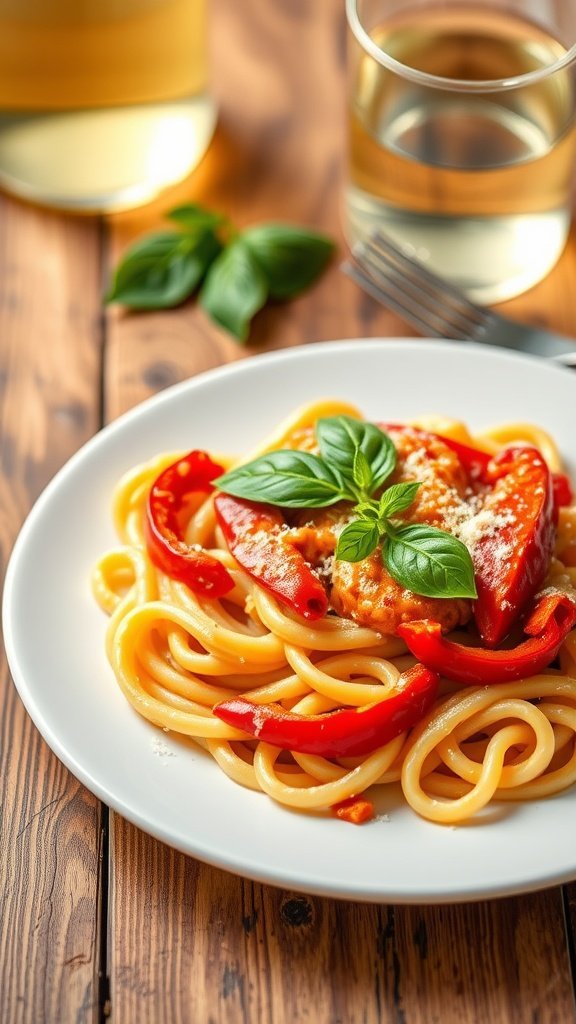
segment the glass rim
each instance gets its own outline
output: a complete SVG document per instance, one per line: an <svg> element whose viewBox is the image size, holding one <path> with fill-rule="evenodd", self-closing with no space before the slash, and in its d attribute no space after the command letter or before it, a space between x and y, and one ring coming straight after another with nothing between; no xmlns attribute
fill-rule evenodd
<svg viewBox="0 0 576 1024"><path fill-rule="evenodd" d="M359 44L378 63L402 77L423 86L439 89L466 92L490 92L510 90L527 86L546 79L572 64L576 59L576 43L560 58L553 63L523 74L508 78L476 80L472 80L443 77L424 72L405 64L388 54L377 45L362 24L358 11L359 0L346 0L346 14L348 25Z"/></svg>

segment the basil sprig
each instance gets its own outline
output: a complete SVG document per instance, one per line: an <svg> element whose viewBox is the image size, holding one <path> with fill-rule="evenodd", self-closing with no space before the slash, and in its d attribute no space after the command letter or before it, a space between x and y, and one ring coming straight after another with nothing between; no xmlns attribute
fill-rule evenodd
<svg viewBox="0 0 576 1024"><path fill-rule="evenodd" d="M215 484L221 490L237 497L293 509L328 507L340 501L352 501L354 517L339 534L335 558L353 563L367 558L380 546L383 563L390 574L400 585L416 594L429 597L472 598L477 597L472 560L467 547L451 534L426 524L406 522L395 517L410 508L421 485L418 481L393 484L376 495L396 467L397 452L391 438L376 425L344 416L321 418L315 426L320 455L290 449L274 451L236 468L216 479Z"/></svg>
<svg viewBox="0 0 576 1024"><path fill-rule="evenodd" d="M252 317L270 300L281 301L291 299L314 282L326 266L334 250L333 242L321 234L295 225L268 222L238 232L226 216L194 204L187 204L169 211L167 215L177 226L177 230L153 234L133 244L127 251L116 269L105 300L139 310L161 309L176 306L198 291L202 306L211 318L240 341L248 339Z"/></svg>

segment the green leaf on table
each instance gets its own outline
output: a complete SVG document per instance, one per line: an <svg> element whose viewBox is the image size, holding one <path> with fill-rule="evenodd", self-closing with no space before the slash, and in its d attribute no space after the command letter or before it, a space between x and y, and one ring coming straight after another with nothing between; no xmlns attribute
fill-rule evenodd
<svg viewBox="0 0 576 1024"><path fill-rule="evenodd" d="M475 598L477 594L474 579L474 571L470 553L463 543L453 536L439 529L423 524L411 524L400 528L388 526L388 535L383 542L383 561L391 576L404 587L416 594L429 597L458 598Z"/></svg>
<svg viewBox="0 0 576 1024"><path fill-rule="evenodd" d="M270 299L288 299L310 284L325 266L335 245L322 234L292 225L264 224L239 232L231 223L227 215L191 202L179 205L166 213L166 217L177 225L179 231L156 233L132 245L118 265L105 300L141 310L166 309L180 304L205 282L199 299L208 316L241 341L247 340L252 317Z"/></svg>
<svg viewBox="0 0 576 1024"><path fill-rule="evenodd" d="M210 267L200 294L201 304L209 316L242 342L247 338L252 317L265 305L268 297L268 284L265 276L249 247L245 245L243 239L239 237L223 250Z"/></svg>
<svg viewBox="0 0 576 1024"><path fill-rule="evenodd" d="M219 489L240 498L272 504L287 508L320 508L333 504L342 498L340 482L323 460L310 453L297 450L276 450L230 471L213 481Z"/></svg>
<svg viewBox="0 0 576 1024"><path fill-rule="evenodd" d="M208 228L214 229L222 225L227 222L226 215L217 212L209 210L197 204L191 203L187 203L172 209L165 215L171 220L175 221L188 231L193 232Z"/></svg>
<svg viewBox="0 0 576 1024"><path fill-rule="evenodd" d="M179 232L166 232L154 234L132 245L118 266L106 298L106 302L118 302L134 309L147 310L174 307L188 298L199 285L208 268L220 251L221 245L212 231L202 230L197 236L192 237Z"/></svg>
<svg viewBox="0 0 576 1024"><path fill-rule="evenodd" d="M242 233L242 239L257 261L266 277L270 296L276 299L286 299L291 298L309 286L325 268L334 250L334 243L322 234L293 225L276 223L268 223L249 228Z"/></svg>

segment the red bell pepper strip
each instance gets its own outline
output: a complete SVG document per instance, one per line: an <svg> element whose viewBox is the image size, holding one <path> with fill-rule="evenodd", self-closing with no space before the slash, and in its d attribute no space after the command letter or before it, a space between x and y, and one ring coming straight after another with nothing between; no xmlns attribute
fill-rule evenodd
<svg viewBox="0 0 576 1024"><path fill-rule="evenodd" d="M216 515L228 548L241 567L263 587L298 614L308 620L315 620L324 616L328 608L327 594L318 577L314 574L302 554L285 538L286 524L280 511L272 506L236 498L220 492L215 499Z"/></svg>
<svg viewBox="0 0 576 1024"><path fill-rule="evenodd" d="M490 478L489 465L493 458L490 454L455 441L442 435L435 435L457 454L461 464L467 472L471 481L488 482ZM569 479L565 474L558 472L552 472L551 475L555 518L557 518L558 508L572 504L573 494ZM526 446L529 451L532 446Z"/></svg>
<svg viewBox="0 0 576 1024"><path fill-rule="evenodd" d="M185 542L180 523L181 514L195 493L208 494L213 490L212 481L224 472L223 467L215 463L205 451L193 450L161 472L151 487L147 503L145 522L145 536L147 548L151 559L155 565L169 576L187 584L193 592L209 598L219 598L231 590L234 585L232 578L223 565L208 553L190 546Z"/></svg>
<svg viewBox="0 0 576 1024"><path fill-rule="evenodd" d="M440 624L428 619L404 623L397 628L398 635L404 640L412 654L428 667L455 682L467 685L481 685L501 683L531 676L543 671L555 658L564 639L576 623L576 604L564 594L557 592L540 597L524 626L524 632L530 637L512 649L489 650L484 648L474 648L445 639L442 635Z"/></svg>
<svg viewBox="0 0 576 1024"><path fill-rule="evenodd" d="M562 473L555 472L552 475L553 494L556 513L559 508L571 505L573 501L573 492L570 481L566 475Z"/></svg>
<svg viewBox="0 0 576 1024"><path fill-rule="evenodd" d="M507 448L494 457L471 447L416 428L388 424L387 428L393 433L404 429L421 437L423 441L435 437L453 450L459 457L471 480L490 488L483 497L482 518L486 526L474 537L461 537L468 546L473 560L478 597L474 604L474 615L481 638L488 647L496 647L507 634L518 617L524 612L546 577L554 546L556 517L551 474L542 456L534 447L522 446Z"/></svg>
<svg viewBox="0 0 576 1024"><path fill-rule="evenodd" d="M487 529L474 541L471 552L474 565L478 597L474 604L474 616L482 641L489 647L496 647L504 638L520 615L524 613L546 577L554 548L555 526L552 484L549 470L542 456L533 447L506 448L489 462L485 479L493 485L483 500L482 517L488 520Z"/></svg>
<svg viewBox="0 0 576 1024"><path fill-rule="evenodd" d="M425 431L415 427L396 424L383 424L382 429L391 431L408 430L424 439L432 437L441 441L457 455L471 482L488 483L487 475L488 467L493 457L490 453L484 451L462 443L440 434ZM564 473L555 472L551 473L555 509L570 505L573 500L573 491L568 477Z"/></svg>
<svg viewBox="0 0 576 1024"><path fill-rule="evenodd" d="M424 441L432 439L442 442L457 455L462 466L466 472L471 482L477 480L482 480L492 456L488 453L439 434L406 424L383 423L380 427L387 432L408 432Z"/></svg>
<svg viewBox="0 0 576 1024"><path fill-rule="evenodd" d="M394 694L379 702L360 709L344 709L313 716L303 716L287 711L276 705L256 705L243 696L232 698L215 706L213 712L215 716L257 738L283 749L330 758L363 756L382 746L416 724L431 706L436 696L439 681L436 673L421 665L416 665L400 675Z"/></svg>
<svg viewBox="0 0 576 1024"><path fill-rule="evenodd" d="M471 481L483 481L485 477L486 471L492 456L483 450L472 447L456 441L443 435L435 435L451 450L457 455L461 464L466 471Z"/></svg>

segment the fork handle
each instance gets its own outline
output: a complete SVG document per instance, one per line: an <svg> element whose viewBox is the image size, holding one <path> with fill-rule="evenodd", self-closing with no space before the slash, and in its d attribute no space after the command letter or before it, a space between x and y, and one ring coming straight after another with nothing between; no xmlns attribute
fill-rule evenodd
<svg viewBox="0 0 576 1024"><path fill-rule="evenodd" d="M496 322L492 324L488 333L477 338L481 343L498 347L504 347L521 352L542 357L555 358L567 363L576 362L576 340L538 328L508 320L501 322L496 316Z"/></svg>

